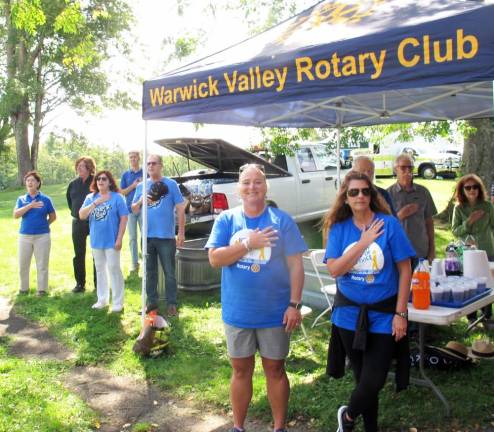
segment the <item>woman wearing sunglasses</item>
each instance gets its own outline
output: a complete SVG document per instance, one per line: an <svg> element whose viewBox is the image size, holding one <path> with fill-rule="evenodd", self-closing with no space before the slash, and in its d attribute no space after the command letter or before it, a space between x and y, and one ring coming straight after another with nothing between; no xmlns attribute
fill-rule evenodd
<svg viewBox="0 0 494 432"><path fill-rule="evenodd" d="M456 186L454 195L457 203L454 207L452 225L452 231L455 236L459 238L463 238L469 235L474 237L478 249L485 250L489 258L489 261L494 261L494 207L492 203L488 201L488 196L484 185L481 179L475 174L468 174L460 178ZM487 319L493 315L490 304L483 309ZM468 315L468 320L475 320L476 313Z"/></svg>
<svg viewBox="0 0 494 432"><path fill-rule="evenodd" d="M344 365L344 355L350 359L356 383L347 405L342 405L338 411L338 432L352 431L358 417L362 414L365 432L378 431L378 395L385 382L397 342L401 340L401 345L406 344L407 320L407 306L411 275L410 257L415 256L415 252L398 220L390 214L389 208L365 174L350 171L342 184L335 202L325 217L324 228L329 231L325 258L329 273L336 279L338 288L332 315L333 324L330 344L328 373L337 378L343 376L343 372L338 366Z"/></svg>
<svg viewBox="0 0 494 432"><path fill-rule="evenodd" d="M107 272L110 276L112 291L112 312L121 312L123 308L124 294L124 281L120 265L120 251L128 217L128 210L123 196L118 192L118 188L112 174L106 170L102 170L95 175L90 187L92 193L87 196L79 212L80 219L85 220L89 218L90 241L97 274L97 301L91 308L96 309L102 309L108 306L110 295Z"/></svg>

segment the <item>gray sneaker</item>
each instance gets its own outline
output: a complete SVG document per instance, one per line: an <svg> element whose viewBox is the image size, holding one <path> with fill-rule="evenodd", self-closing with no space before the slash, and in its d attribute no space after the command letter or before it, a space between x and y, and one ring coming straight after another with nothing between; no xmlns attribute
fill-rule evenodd
<svg viewBox="0 0 494 432"><path fill-rule="evenodd" d="M337 432L349 432L353 431L355 424L355 422L347 419L346 415L345 415L348 407L346 406L341 406L338 410L337 415L338 423L338 427Z"/></svg>

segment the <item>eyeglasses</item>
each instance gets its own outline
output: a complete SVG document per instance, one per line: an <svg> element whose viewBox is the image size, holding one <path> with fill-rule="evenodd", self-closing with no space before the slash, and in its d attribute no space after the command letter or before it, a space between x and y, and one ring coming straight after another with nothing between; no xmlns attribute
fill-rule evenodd
<svg viewBox="0 0 494 432"><path fill-rule="evenodd" d="M159 164L159 162L155 161L148 161L147 164L147 166L154 166Z"/></svg>
<svg viewBox="0 0 494 432"><path fill-rule="evenodd" d="M246 163L239 168L239 174L240 174L248 168L250 167L254 167L265 173L265 168L263 165L255 163Z"/></svg>
<svg viewBox="0 0 494 432"><path fill-rule="evenodd" d="M477 190L479 190L479 186L478 184L475 184L471 185L467 185L463 186L466 191Z"/></svg>
<svg viewBox="0 0 494 432"><path fill-rule="evenodd" d="M102 176L100 176L96 178L96 181L107 181L108 179L109 178Z"/></svg>
<svg viewBox="0 0 494 432"><path fill-rule="evenodd" d="M347 196L352 197L356 197L360 194L358 193L362 193L362 195L366 197L370 196L371 192L371 190L368 186L367 188L353 188L348 190L347 192Z"/></svg>
<svg viewBox="0 0 494 432"><path fill-rule="evenodd" d="M413 171L413 165L398 165L397 168L398 168L402 171L407 171L405 170Z"/></svg>

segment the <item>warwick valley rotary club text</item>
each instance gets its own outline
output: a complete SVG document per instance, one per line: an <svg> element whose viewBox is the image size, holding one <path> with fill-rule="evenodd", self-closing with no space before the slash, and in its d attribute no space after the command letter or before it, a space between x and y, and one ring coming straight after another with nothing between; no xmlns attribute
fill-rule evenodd
<svg viewBox="0 0 494 432"><path fill-rule="evenodd" d="M203 80L193 79L190 84L173 87L160 86L149 88L149 94L152 107L172 104L217 96L223 93L229 94L246 92L264 89L272 89L278 92L283 92L286 87L289 70L289 65L266 68L262 68L258 65L250 67L245 71L235 70L224 72L219 80L212 75ZM334 79L359 75L367 75L372 80L378 79L381 75L385 66L387 50L362 52L356 55L339 56L337 52L326 58L315 61L310 57L306 56L295 58L293 66L295 73L295 79L297 84L307 81ZM410 37L403 39L399 44L396 51L396 56L400 65L406 68L411 68L421 65L467 60L473 58L477 54L479 47L478 39L473 35L465 35L463 29L457 29L454 36L442 41L434 40L428 35L424 35L420 38ZM222 86L219 85L222 78Z"/></svg>

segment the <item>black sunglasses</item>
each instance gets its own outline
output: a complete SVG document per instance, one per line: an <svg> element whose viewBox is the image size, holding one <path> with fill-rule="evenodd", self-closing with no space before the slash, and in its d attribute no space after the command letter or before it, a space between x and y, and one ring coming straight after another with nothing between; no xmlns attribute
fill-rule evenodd
<svg viewBox="0 0 494 432"><path fill-rule="evenodd" d="M471 191L472 189L475 190L479 190L479 185L477 184L473 184L475 185L465 185L464 188L466 191Z"/></svg>
<svg viewBox="0 0 494 432"><path fill-rule="evenodd" d="M100 176L96 178L96 181L106 181L109 179L106 177Z"/></svg>
<svg viewBox="0 0 494 432"><path fill-rule="evenodd" d="M356 197L358 196L360 192L366 197L370 196L371 192L371 189L368 187L364 188L353 188L348 190L347 192L347 196L352 197Z"/></svg>
<svg viewBox="0 0 494 432"><path fill-rule="evenodd" d="M398 168L402 171L408 170L413 171L413 165L398 165L397 168Z"/></svg>
<svg viewBox="0 0 494 432"><path fill-rule="evenodd" d="M152 166L157 165L160 163L156 161L148 161L147 164L148 166Z"/></svg>

